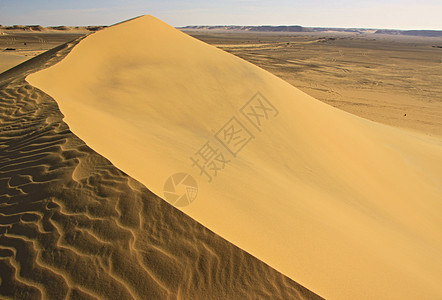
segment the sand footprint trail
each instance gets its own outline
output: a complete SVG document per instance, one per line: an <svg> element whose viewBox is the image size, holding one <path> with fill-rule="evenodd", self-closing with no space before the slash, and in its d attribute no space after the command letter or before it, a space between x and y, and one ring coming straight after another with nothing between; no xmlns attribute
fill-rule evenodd
<svg viewBox="0 0 442 300"><path fill-rule="evenodd" d="M152 17L146 16L101 31L84 39L57 65L26 77L31 84L42 89L57 101L71 130L79 136L93 149L108 159L116 166L145 185L155 194L161 196L164 182L172 174L183 171L198 179L198 198L190 205L180 209L211 230L298 282L327 298L338 299L433 299L442 297L440 281L442 277L442 220L435 212L442 210L442 143L440 139L417 134L368 121L323 104L269 73L234 56L192 38ZM191 161L200 151L208 142L220 151L226 151L215 137L218 133L228 133L232 126L230 122L240 122L253 137L236 155L223 154L229 161L210 182ZM256 127L241 110L258 91L279 111L269 111L269 116ZM151 166L156 172L146 172L146 166Z"/></svg>
<svg viewBox="0 0 442 300"><path fill-rule="evenodd" d="M116 168L106 159L95 152L69 130L55 101L43 92L28 84L24 79L26 75L55 63L64 57L77 42L59 47L0 75L0 298L9 299L237 299L249 296L255 298L304 299L321 299L314 294L250 255L224 240L154 195L143 186Z"/></svg>

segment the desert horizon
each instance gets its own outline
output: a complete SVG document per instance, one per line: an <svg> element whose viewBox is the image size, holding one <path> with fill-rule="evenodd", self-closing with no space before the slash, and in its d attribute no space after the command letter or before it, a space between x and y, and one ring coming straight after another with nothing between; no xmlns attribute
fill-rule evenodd
<svg viewBox="0 0 442 300"><path fill-rule="evenodd" d="M243 25L227 24L209 25L194 25L174 26L174 28L181 30L194 30L209 31L214 30L237 31L268 32L324 32L331 31L355 33L369 33L393 35L423 36L430 37L442 37L442 29L437 29L425 28L415 29L411 28L405 29L378 27L344 27L322 26L305 26L298 24L283 24L273 25L269 24L253 25ZM37 24L9 24L11 25L0 24L0 29L4 33L16 31L34 31L38 32L43 31L48 31L61 32L77 30L82 31L97 31L113 25L104 24L94 25L68 25L64 24L44 26Z"/></svg>
<svg viewBox="0 0 442 300"><path fill-rule="evenodd" d="M151 15L143 15L108 26L0 26L0 295L8 299L431 299L441 298L442 219L437 213L442 207L442 31L288 26L172 26Z"/></svg>

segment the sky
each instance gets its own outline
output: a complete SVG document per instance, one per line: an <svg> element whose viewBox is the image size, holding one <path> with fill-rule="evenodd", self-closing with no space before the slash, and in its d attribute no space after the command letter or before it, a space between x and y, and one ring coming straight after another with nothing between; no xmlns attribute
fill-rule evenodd
<svg viewBox="0 0 442 300"><path fill-rule="evenodd" d="M226 1L198 0L80 0L73 1L54 0L0 0L0 25L37 25L48 26L65 25L69 26L86 25L109 25L141 15L148 14L152 15L175 27L191 25L298 25L312 27L382 28L393 29L427 29L442 30L442 0L382 0L363 1L353 0L296 0L292 1L284 0L265 1L261 0L230 0Z"/></svg>

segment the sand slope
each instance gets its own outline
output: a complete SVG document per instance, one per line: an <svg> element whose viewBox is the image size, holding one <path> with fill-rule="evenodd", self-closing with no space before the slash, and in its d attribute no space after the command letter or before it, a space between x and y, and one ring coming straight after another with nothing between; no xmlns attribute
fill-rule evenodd
<svg viewBox="0 0 442 300"><path fill-rule="evenodd" d="M236 57L192 38L152 17L146 16L107 29L88 37L78 44L67 57L55 66L29 76L27 80L56 99L71 129L93 149L108 159L116 166L145 185L157 195L163 195L163 184L170 175L183 171L197 179L199 187L197 199L181 210L216 233L326 298L337 299L437 299L442 297L442 218L439 213L442 208L442 141L369 121L333 108L316 100L269 73ZM190 159L198 160L200 164L208 157L209 146L218 151L212 163L228 162L215 175L213 164L202 171ZM260 98L251 98L259 92ZM226 149L234 150L235 156Z"/></svg>
<svg viewBox="0 0 442 300"><path fill-rule="evenodd" d="M24 79L27 74L51 65L63 58L77 42L73 42L50 51L0 75L0 299L242 299L246 298L289 299L321 299L319 297L250 255L229 243L156 196L139 183L116 168L107 160L95 152L69 130L55 101L43 92L29 85ZM156 172L152 167L146 167L145 172Z"/></svg>

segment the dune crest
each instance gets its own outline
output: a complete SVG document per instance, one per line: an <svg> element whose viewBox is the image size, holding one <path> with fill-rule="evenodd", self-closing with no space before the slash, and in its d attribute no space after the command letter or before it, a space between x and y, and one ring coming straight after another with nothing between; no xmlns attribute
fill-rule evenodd
<svg viewBox="0 0 442 300"><path fill-rule="evenodd" d="M149 15L105 29L85 38L58 64L27 77L27 81L50 95L57 101L70 129L96 151L108 159L117 167L145 185L155 194L164 197L163 189L167 178L176 173L190 174L198 183L198 194L189 205L179 209L216 233L324 297L335 299L432 299L442 297L442 264L440 260L442 249L442 219L438 214L442 208L442 143L440 139L417 134L375 123L338 110L316 100L269 73L236 57L192 38Z"/></svg>

